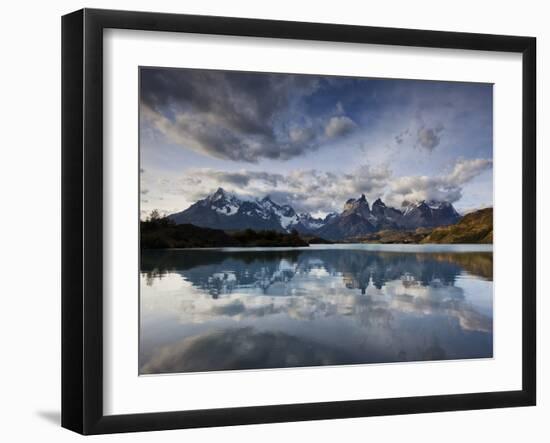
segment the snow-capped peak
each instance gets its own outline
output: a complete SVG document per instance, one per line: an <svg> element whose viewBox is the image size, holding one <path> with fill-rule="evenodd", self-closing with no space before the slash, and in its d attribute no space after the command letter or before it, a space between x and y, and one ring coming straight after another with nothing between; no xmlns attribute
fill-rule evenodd
<svg viewBox="0 0 550 443"><path fill-rule="evenodd" d="M220 187L219 187L214 194L212 194L209 198L210 201L214 202L226 197L226 193L224 189Z"/></svg>
<svg viewBox="0 0 550 443"><path fill-rule="evenodd" d="M440 209L445 207L449 207L450 204L447 202L438 201L434 200L430 200L425 202L427 206L431 208L432 209Z"/></svg>
<svg viewBox="0 0 550 443"><path fill-rule="evenodd" d="M325 224L324 220L320 218L316 218L311 215L312 214L306 213L300 213L298 216L299 221L305 229L313 230L317 229L321 227Z"/></svg>
<svg viewBox="0 0 550 443"><path fill-rule="evenodd" d="M268 194L262 198L245 194L241 196L226 191L219 187L215 192L181 212L168 216L178 224L188 223L215 229L234 230L248 229L261 230L291 231L295 230L302 234L309 234L329 239L338 239L354 235L358 232L372 232L382 229L415 229L419 227L441 226L455 223L460 217L450 202L440 201L404 201L399 209L387 206L379 197L370 208L365 195L361 194L359 198L352 198L347 201L341 213L331 213L322 218L317 218L306 212L298 214L291 205L274 202Z"/></svg>
<svg viewBox="0 0 550 443"><path fill-rule="evenodd" d="M234 195L227 193L224 189L220 187L211 195L205 199L205 203L210 205L210 208L220 214L228 216L236 214L238 211L242 202Z"/></svg>

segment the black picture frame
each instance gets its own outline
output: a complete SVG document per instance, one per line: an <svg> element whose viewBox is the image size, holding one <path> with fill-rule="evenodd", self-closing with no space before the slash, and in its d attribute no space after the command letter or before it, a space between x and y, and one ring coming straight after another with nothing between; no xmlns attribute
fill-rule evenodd
<svg viewBox="0 0 550 443"><path fill-rule="evenodd" d="M62 20L62 426L82 434L95 434L309 420L523 406L536 405L536 93L536 38L357 26L157 13L83 9L64 16ZM103 165L103 30L108 28L307 40L509 52L522 54L523 77L522 118L523 189L522 266L522 390L511 391L311 403L118 415L103 415L103 285L102 273L103 265Z"/></svg>

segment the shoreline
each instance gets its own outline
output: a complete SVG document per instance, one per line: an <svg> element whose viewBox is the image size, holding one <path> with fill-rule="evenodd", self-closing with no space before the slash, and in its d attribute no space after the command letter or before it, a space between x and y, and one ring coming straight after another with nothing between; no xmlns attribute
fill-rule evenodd
<svg viewBox="0 0 550 443"><path fill-rule="evenodd" d="M368 252L408 252L412 253L423 252L427 253L434 252L466 253L473 252L493 252L493 244L481 243L447 244L440 243L418 244L393 244L371 243L335 243L331 244L314 244L307 246L233 246L178 248L169 248L141 249L141 253L145 252L166 251L217 251L232 252L261 251L265 252L272 251L301 251L331 249L337 250L341 249L362 250Z"/></svg>

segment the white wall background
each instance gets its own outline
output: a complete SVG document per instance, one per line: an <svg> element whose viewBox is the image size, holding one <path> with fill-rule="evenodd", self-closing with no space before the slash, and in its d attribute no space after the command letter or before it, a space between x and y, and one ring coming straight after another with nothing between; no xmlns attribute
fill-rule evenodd
<svg viewBox="0 0 550 443"><path fill-rule="evenodd" d="M363 2L348 0L333 2L282 0L268 2L241 0L204 0L179 4L165 0L57 1L47 2L4 2L2 9L0 65L0 146L2 157L0 164L1 215L0 220L0 268L3 279L0 295L4 302L0 311L0 438L4 441L76 441L84 438L59 427L60 401L60 15L84 7L127 9L384 26L537 36L538 42L539 226L550 222L549 206L543 202L543 196L550 196L549 179L542 178L543 171L550 174L550 156L542 153L545 124L550 118L550 95L542 80L550 75L550 30L544 2L534 0L489 2L465 0L447 3L429 0L381 2ZM198 430L174 431L94 437L94 441L117 441L156 442L179 441L270 442L310 440L322 442L364 440L441 442L514 441L547 442L550 438L550 384L545 376L550 370L549 354L550 328L544 321L549 304L544 296L550 285L541 275L539 279L539 406L525 408L325 421ZM539 276L550 263L550 237L542 232L539 238ZM511 209L520 202L510 202Z"/></svg>

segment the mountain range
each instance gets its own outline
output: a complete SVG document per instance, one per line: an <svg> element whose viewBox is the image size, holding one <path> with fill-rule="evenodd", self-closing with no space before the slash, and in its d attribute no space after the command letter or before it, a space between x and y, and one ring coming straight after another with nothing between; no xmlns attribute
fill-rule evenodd
<svg viewBox="0 0 550 443"><path fill-rule="evenodd" d="M249 229L256 230L272 230L280 232L290 232L295 230L302 234L312 235L333 241L366 235L383 230L408 230L423 227L434 227L455 224L461 217L450 202L423 201L413 202L404 201L400 209L387 206L380 198L370 206L364 194L357 198L346 200L341 213L331 213L323 218L317 218L308 213L298 213L289 205L280 205L267 196L261 199L244 199L218 188L214 193L203 199L198 201L183 211L169 215L168 218L177 224L191 224L202 227L229 231Z"/></svg>

